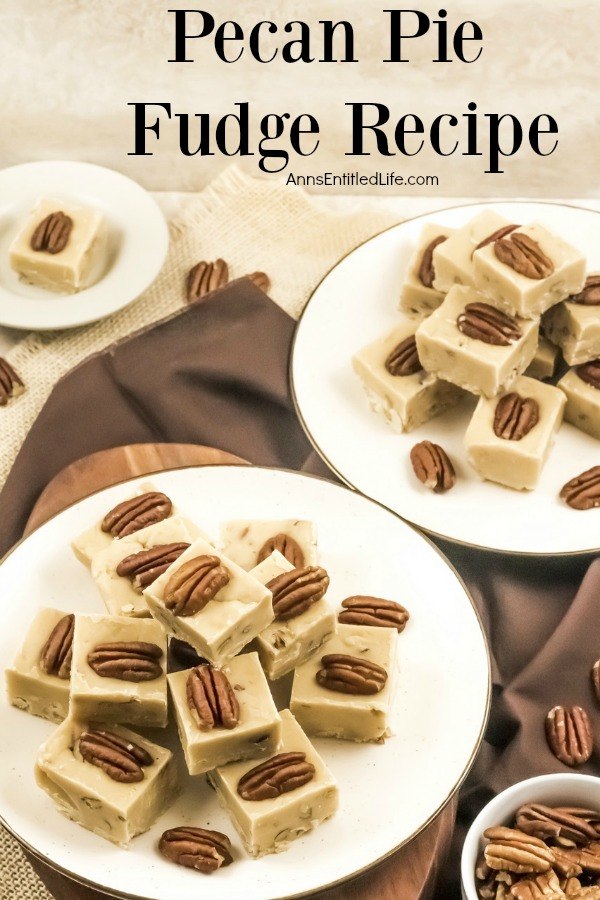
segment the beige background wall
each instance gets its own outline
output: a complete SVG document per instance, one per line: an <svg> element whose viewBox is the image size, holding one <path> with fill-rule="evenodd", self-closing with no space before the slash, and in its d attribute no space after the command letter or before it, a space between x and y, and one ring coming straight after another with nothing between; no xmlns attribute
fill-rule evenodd
<svg viewBox="0 0 600 900"><path fill-rule="evenodd" d="M2 0L0 7L0 78L2 85L0 160L2 166L42 158L84 159L117 168L155 189L185 189L201 187L228 162L221 157L184 159L177 150L174 129L162 137L156 155L144 159L126 156L133 143L133 115L128 100L170 101L175 111L227 113L235 101L249 100L256 118L268 112L312 112L322 124L322 138L318 155L290 166L296 174L359 169L367 174L375 168L411 174L436 174L441 181L438 190L410 188L410 194L477 195L599 196L600 127L597 82L597 60L600 37L600 3L596 0L459 0L384 3L379 0L288 0L183 2L179 0ZM549 113L559 121L559 149L544 161L525 149L507 165L505 175L484 175L482 161L455 156L445 161L425 151L411 160L346 159L349 117L344 101L382 101L399 114L413 112L427 120L442 112L463 113L469 100L476 101L481 112L513 112L525 123L538 113ZM173 50L173 24L168 7L205 7L216 17L236 19L248 27L263 17L282 22L299 17L307 21L346 18L354 24L360 65L288 65L278 62L265 66L251 60L228 66L218 60L208 43L193 66L168 63ZM431 64L431 44L422 43L411 65L382 64L387 48L385 7L418 8L433 15L443 4L452 22L473 17L484 30L484 53L476 64ZM255 170L256 162L246 161L248 171Z"/></svg>

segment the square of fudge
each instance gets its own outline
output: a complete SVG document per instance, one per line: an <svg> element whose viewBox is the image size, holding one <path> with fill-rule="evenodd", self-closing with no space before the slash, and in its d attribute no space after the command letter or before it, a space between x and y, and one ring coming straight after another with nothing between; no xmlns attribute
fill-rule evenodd
<svg viewBox="0 0 600 900"><path fill-rule="evenodd" d="M91 573L109 614L138 617L151 617L142 592L147 571L156 572L154 579L164 572L164 559L171 559L178 552L183 552L193 540L203 535L191 521L176 515L137 531L129 537L113 540L93 557L91 565ZM142 559L131 575L121 574L117 571L121 563L133 556L154 549L158 552L160 548L164 548L163 562L161 568L161 557L157 556L144 567Z"/></svg>
<svg viewBox="0 0 600 900"><path fill-rule="evenodd" d="M497 232L511 225L507 219L491 210L484 210L462 227L454 231L445 242L436 247L434 254L435 277L434 288L445 295L455 284L474 287L473 253L478 246Z"/></svg>
<svg viewBox="0 0 600 900"><path fill-rule="evenodd" d="M230 660L222 669L233 690L239 706L239 718L234 728L227 728L218 725L206 730L202 729L197 718L189 706L187 696L187 682L193 668L167 675L171 695L175 709L179 734L186 762L190 775L197 775L238 760L257 759L274 754L280 744L281 720L274 703L257 654L253 652L243 654Z"/></svg>
<svg viewBox="0 0 600 900"><path fill-rule="evenodd" d="M514 324L520 333L520 337L505 345L490 344L483 340L467 335L460 330L458 320L465 312L468 305L478 303L489 305L487 299L474 289L457 285L451 289L440 307L418 327L415 335L420 360L427 372L461 387L472 393L491 397L509 386L527 367L534 357L538 342L539 322L528 319L514 319Z"/></svg>
<svg viewBox="0 0 600 900"><path fill-rule="evenodd" d="M8 697L11 704L34 715L42 717L54 722L61 722L68 716L69 708L70 678L47 671L42 660L42 653L50 636L58 624L71 614L52 608L43 608L38 611L31 623L21 647L14 660L12 667L6 669L5 675ZM72 633L67 639L72 642ZM59 658L64 658L64 652Z"/></svg>
<svg viewBox="0 0 600 900"><path fill-rule="evenodd" d="M256 645L261 662L270 681L276 680L304 662L332 637L336 629L336 616L324 597L323 597L298 616L285 620L275 620L256 637ZM276 550L259 565L250 571L251 575L266 585L274 578L295 568Z"/></svg>
<svg viewBox="0 0 600 900"><path fill-rule="evenodd" d="M238 792L239 781L257 766L256 762L240 762L217 768L208 774L208 779L215 789L220 802L230 816L249 854L254 858L286 850L292 841L332 816L338 808L339 798L337 785L331 773L289 710L283 710L281 714L282 726L282 740L279 752L284 754L296 752L305 754L305 761L314 767L314 775L310 781L288 792L272 798L257 800L244 799Z"/></svg>
<svg viewBox="0 0 600 900"><path fill-rule="evenodd" d="M552 266L550 274L540 278L530 277L517 271L510 265L500 260L496 254L496 241L488 244L475 252L473 257L476 287L491 298L494 305L514 315L526 318L536 318L556 304L581 290L585 277L586 261L581 252L567 243L561 238L538 223L520 226L503 240L511 242L517 235L523 235L532 240Z"/></svg>
<svg viewBox="0 0 600 900"><path fill-rule="evenodd" d="M577 368L568 371L558 383L557 387L562 391L566 398L564 417L566 421L593 437L600 440L600 389L582 378L581 378ZM600 357L596 362L596 368L600 373Z"/></svg>
<svg viewBox="0 0 600 900"><path fill-rule="evenodd" d="M505 392L492 399L480 398L465 435L464 441L469 462L483 478L519 490L531 490L535 488L562 421L565 401L558 388L522 375L513 384L509 392ZM496 433L494 426L498 405L506 395L516 393L524 400L530 398L537 403L538 422L519 439L509 437L513 425L507 426L507 437ZM518 414L509 419L518 429Z"/></svg>
<svg viewBox="0 0 600 900"><path fill-rule="evenodd" d="M443 299L444 293L434 286L434 280L437 274L437 269L435 263L437 249L444 244L452 233L453 229L433 224L426 224L422 230L418 244L409 262L405 280L401 289L399 308L410 317L422 318L428 315L439 306ZM431 257L431 265L427 265L425 254Z"/></svg>
<svg viewBox="0 0 600 900"><path fill-rule="evenodd" d="M396 669L397 640L398 634L395 629L385 627L343 624L338 624L337 632L324 648L326 657L339 654L360 661L372 663L386 671L387 677L383 686L377 693L365 694L344 693L321 685L317 679L317 674L324 669L323 654L317 654L295 670L290 705L290 709L306 733L311 736L336 738L358 742L382 742L393 733L394 701L397 674Z"/></svg>
<svg viewBox="0 0 600 900"><path fill-rule="evenodd" d="M411 431L455 405L463 396L462 391L454 384L426 371L424 367L405 375L392 373L386 364L392 352L415 337L416 323L405 322L396 326L391 332L371 343L355 354L352 360L353 369L361 380L370 405L373 411L382 415L395 432Z"/></svg>
<svg viewBox="0 0 600 900"><path fill-rule="evenodd" d="M61 814L94 833L114 843L126 846L133 837L148 830L173 802L178 792L176 763L171 752L144 737L118 725L81 722L69 716L40 748L35 765L35 776L38 786L48 794ZM136 744L134 750L143 763L137 766L143 776L137 781L118 781L89 759L89 754L84 758L80 750L80 738L91 733L111 742L116 738L119 746Z"/></svg>
<svg viewBox="0 0 600 900"><path fill-rule="evenodd" d="M577 302L573 297L551 308L542 318L542 330L551 341L559 346L567 363L571 366L579 365L600 357L600 303L587 303ZM596 292L600 295L600 274L594 274L586 278L586 284L599 283Z"/></svg>
<svg viewBox="0 0 600 900"><path fill-rule="evenodd" d="M239 566L203 539L198 539L143 593L151 613L162 625L169 635L187 642L204 658L214 665L221 665L234 656L263 630L273 620L272 597L271 592ZM166 605L164 599L165 589L171 577L188 561L204 555L216 557L229 573L229 581L201 610L190 616L175 615Z"/></svg>
<svg viewBox="0 0 600 900"><path fill-rule="evenodd" d="M279 520L234 520L224 523L221 530L221 547L225 555L240 567L248 571L256 566L277 547L286 550L285 554L296 567L307 565L316 565L318 561L316 530L313 521L297 519Z"/></svg>
<svg viewBox="0 0 600 900"><path fill-rule="evenodd" d="M71 669L70 712L75 718L138 725L164 727L167 723L167 684L166 680L167 650L167 638L159 623L152 619L94 615L81 615L76 618ZM101 667L103 672L115 671L115 658L127 659L131 652L121 645L140 642L153 645L153 667L145 666L150 677L146 680L129 680L129 676L98 674L98 662L93 668L88 657L103 645L114 645L110 651L97 651L110 654L111 661Z"/></svg>
<svg viewBox="0 0 600 900"><path fill-rule="evenodd" d="M540 336L534 357L524 374L528 377L535 378L539 380L543 380L552 378L556 371L558 365L560 353L558 347L543 336Z"/></svg>
<svg viewBox="0 0 600 900"><path fill-rule="evenodd" d="M90 285L100 277L104 263L106 246L107 229L102 214L94 209L44 197L30 212L11 245L9 251L10 264L23 280L47 290L64 293L75 293ZM42 228L46 235L57 234L54 225L69 232L64 247L56 252L51 252L52 242L34 240L34 235L42 237L39 227L50 216L54 216L52 222L48 221L49 230ZM60 224L56 216L61 212L63 216ZM39 249L34 249L33 244L39 245ZM70 231L68 224L69 218L71 222Z"/></svg>

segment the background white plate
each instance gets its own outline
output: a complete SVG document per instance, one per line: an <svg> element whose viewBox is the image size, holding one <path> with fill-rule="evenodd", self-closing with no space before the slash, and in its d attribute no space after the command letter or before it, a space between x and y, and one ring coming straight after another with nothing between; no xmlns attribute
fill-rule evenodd
<svg viewBox="0 0 600 900"><path fill-rule="evenodd" d="M479 745L489 704L489 671L486 644L478 618L460 580L442 556L413 529L381 507L333 483L294 473L254 468L218 467L180 470L152 476L152 481L215 537L220 521L234 517L304 517L317 522L320 557L332 579L328 595L335 608L349 594L363 592L399 599L411 612L409 624L399 638L398 734L383 745L362 745L320 738L315 743L340 783L341 808L330 821L293 844L289 851L255 861L246 856L230 822L203 778L184 778L184 763L178 751L184 793L175 806L125 852L63 818L34 783L32 771L38 745L52 732L53 725L11 707L2 697L0 740L0 816L9 829L54 865L114 892L164 900L194 896L266 900L314 890L347 877L380 859L417 833L445 803L465 775ZM0 644L0 668L9 665L35 610L44 604L75 611L103 611L102 603L86 569L73 557L68 541L126 495L130 489L121 484L82 501L44 525L7 557L0 569L3 622ZM235 864L208 878L164 861L154 847L163 830L184 822L225 831L234 838ZM175 730L152 732L153 738L176 747Z"/></svg>
<svg viewBox="0 0 600 900"><path fill-rule="evenodd" d="M474 398L408 434L396 435L382 418L371 411L360 381L351 368L351 355L392 328L404 316L397 309L401 286L410 256L426 223L431 222L458 228L485 208L493 209L511 221L522 223L538 220L556 231L586 254L590 269L600 267L600 215L593 211L561 205L512 201L454 208L409 220L371 239L341 260L316 288L298 324L291 364L291 376L296 407L307 434L326 463L346 482L430 533L472 545L510 552L550 554L596 550L600 536L600 511L577 512L558 499L559 489L571 478L600 461L600 446L596 440L564 423L535 492L519 492L482 480L468 464L462 441L475 402ZM425 489L414 476L408 455L413 444L425 439L442 444L449 454L457 470L457 485L447 494L439 495Z"/></svg>
<svg viewBox="0 0 600 900"><path fill-rule="evenodd" d="M168 247L168 229L162 213L153 198L137 183L115 171L91 164L67 161L41 161L0 170L0 324L23 329L51 330L78 326L95 321L119 310L139 296L153 281L162 267ZM41 197L90 206L100 211L107 221L109 232L107 252L102 276L94 285L73 295L53 293L23 282L9 266L8 249L24 218Z"/></svg>

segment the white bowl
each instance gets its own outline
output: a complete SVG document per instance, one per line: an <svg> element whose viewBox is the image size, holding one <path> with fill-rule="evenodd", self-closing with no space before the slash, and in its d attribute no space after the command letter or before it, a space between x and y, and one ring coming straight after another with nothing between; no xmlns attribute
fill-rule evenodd
<svg viewBox="0 0 600 900"><path fill-rule="evenodd" d="M535 802L547 805L576 806L600 809L600 778L588 775L569 773L559 773L539 776L516 783L492 799L481 811L469 829L463 847L461 859L461 883L463 900L479 900L476 888L475 868L478 857L483 845L483 833L487 828L499 825L510 825L518 808L525 803Z"/></svg>

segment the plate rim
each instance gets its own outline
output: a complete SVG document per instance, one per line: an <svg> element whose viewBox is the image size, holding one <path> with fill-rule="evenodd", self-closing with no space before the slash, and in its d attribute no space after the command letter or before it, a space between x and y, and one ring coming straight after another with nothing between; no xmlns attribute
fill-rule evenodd
<svg viewBox="0 0 600 900"><path fill-rule="evenodd" d="M84 497L72 502L50 517L30 534L19 539L0 559L0 570L9 557L38 530L78 504L109 489L142 479L155 477L163 473L179 472L203 469L220 469L273 471L326 483L336 489L349 492L393 515L429 545L454 576L470 604L482 637L487 665L487 688L484 714L474 747L456 784L432 814L413 834L367 865L341 878L313 889L278 897L277 900L299 900L315 893L333 889L365 874L384 862L420 835L445 809L463 785L481 748L489 720L492 696L492 676L491 653L487 635L475 600L463 578L454 565L429 536L380 502L344 484L339 484L327 477L283 467L260 465L243 466L228 464L211 463L207 465L196 464L189 466L155 470L126 478L105 487L94 490ZM38 860L55 872L83 886L101 890L110 897L119 900L157 900L153 897L117 891L80 876L61 866L39 851L22 838L8 825L0 810L0 823L15 840Z"/></svg>
<svg viewBox="0 0 600 900"><path fill-rule="evenodd" d="M546 553L539 551L526 551L502 549L465 541L420 525L410 520L397 510L374 498L360 489L342 474L324 452L313 435L305 419L297 396L294 377L294 363L297 341L304 315L320 287L333 271L357 250L386 233L409 223L450 211L477 206L488 206L496 204L536 204L562 207L589 212L600 217L600 210L557 200L547 200L522 197L518 198L496 198L455 204L405 218L378 231L362 241L341 256L322 276L311 292L301 312L294 329L288 364L288 379L294 411L310 444L319 457L344 486L366 497L389 511L423 535L448 542L460 548L477 550L496 555L530 559L559 558L582 558L594 556L600 551L600 545L587 549Z"/></svg>

